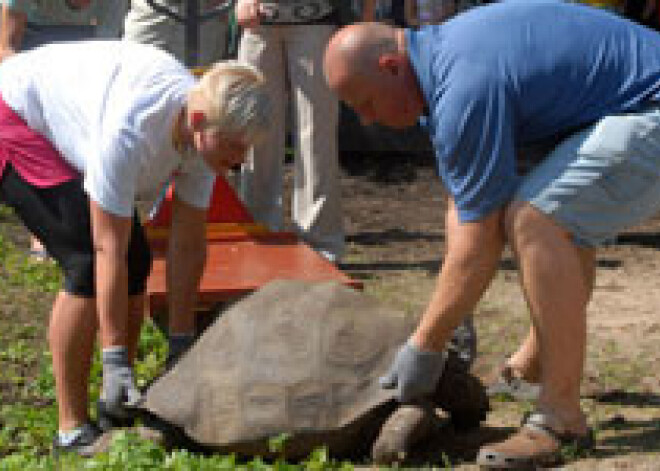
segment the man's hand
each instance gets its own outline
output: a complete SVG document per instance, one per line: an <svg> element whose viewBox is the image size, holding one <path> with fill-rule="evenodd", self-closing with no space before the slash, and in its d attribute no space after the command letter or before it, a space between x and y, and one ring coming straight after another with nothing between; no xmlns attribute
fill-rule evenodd
<svg viewBox="0 0 660 471"><path fill-rule="evenodd" d="M260 0L238 0L235 9L237 23L242 27L247 29L259 27L260 19Z"/></svg>
<svg viewBox="0 0 660 471"><path fill-rule="evenodd" d="M130 410L138 406L142 400L142 396L135 384L132 369L128 360L127 348L123 347L112 347L102 351L103 377L103 385L101 397L105 404L105 410L112 416L116 418L126 418L131 415Z"/></svg>
<svg viewBox="0 0 660 471"><path fill-rule="evenodd" d="M379 379L381 386L385 389L396 389L396 395L399 402L404 403L417 403L424 402L435 390L444 369L447 356L445 352L425 351L418 349L410 339L398 352L388 373Z"/></svg>

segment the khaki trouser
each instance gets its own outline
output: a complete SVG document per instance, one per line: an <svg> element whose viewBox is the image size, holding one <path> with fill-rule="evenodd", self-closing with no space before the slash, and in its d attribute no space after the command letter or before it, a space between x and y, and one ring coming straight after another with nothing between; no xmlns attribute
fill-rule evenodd
<svg viewBox="0 0 660 471"><path fill-rule="evenodd" d="M131 0L131 7L126 17L124 25L124 39L146 44L151 44L169 52L182 61L185 60L185 29L184 25L165 15L155 11L147 4L146 0ZM199 42L199 55L194 65L209 65L225 57L227 41L228 22L225 14L219 18L205 21L200 29ZM181 0L158 0L159 3L185 16L185 2ZM201 1L202 10L210 8L216 4L215 0Z"/></svg>
<svg viewBox="0 0 660 471"><path fill-rule="evenodd" d="M243 198L256 220L267 224L271 230L283 230L283 165L285 145L287 97L292 99L295 150L292 213L294 227L301 237L314 248L338 259L344 251L344 235L338 174L337 130L338 102L326 84L322 68L322 60L325 48L336 27L329 25L284 25L280 26L263 26L244 32L239 47L239 59L254 65L266 76L268 89L272 102L271 126L265 139L254 148L243 168L241 187Z"/></svg>

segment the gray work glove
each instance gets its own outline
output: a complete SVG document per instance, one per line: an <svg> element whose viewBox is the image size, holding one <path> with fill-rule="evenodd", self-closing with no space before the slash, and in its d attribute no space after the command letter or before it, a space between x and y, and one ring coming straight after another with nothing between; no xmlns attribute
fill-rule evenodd
<svg viewBox="0 0 660 471"><path fill-rule="evenodd" d="M380 386L385 389L396 389L396 396L399 402L407 404L417 404L426 403L436 388L445 366L447 356L445 351L440 352L422 351L412 344L410 339L400 349L396 355L388 373L380 379Z"/></svg>
<svg viewBox="0 0 660 471"><path fill-rule="evenodd" d="M128 359L127 349L124 347L112 347L103 350L102 354L103 374L103 384L101 398L105 404L105 408L109 415L118 418L127 418L131 416L131 410L138 406L142 400L142 396L135 384L133 373L131 366Z"/></svg>

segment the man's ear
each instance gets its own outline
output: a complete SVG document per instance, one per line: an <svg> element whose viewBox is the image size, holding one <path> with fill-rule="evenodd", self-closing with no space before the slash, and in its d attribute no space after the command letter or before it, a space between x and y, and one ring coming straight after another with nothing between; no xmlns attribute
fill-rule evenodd
<svg viewBox="0 0 660 471"><path fill-rule="evenodd" d="M396 76L400 74L401 70L401 57L397 54L389 53L385 53L379 57L378 61L378 65L381 71L385 71L391 74Z"/></svg>

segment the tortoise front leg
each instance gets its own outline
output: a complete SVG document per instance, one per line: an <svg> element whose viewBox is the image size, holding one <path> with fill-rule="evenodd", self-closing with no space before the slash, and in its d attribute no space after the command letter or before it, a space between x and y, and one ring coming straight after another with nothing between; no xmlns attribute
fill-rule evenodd
<svg viewBox="0 0 660 471"><path fill-rule="evenodd" d="M413 405L402 405L396 409L383 425L379 434L372 447L372 459L374 464L383 465L392 465L396 463L404 463L409 457L412 449L431 434L436 420L439 420L431 409Z"/></svg>

